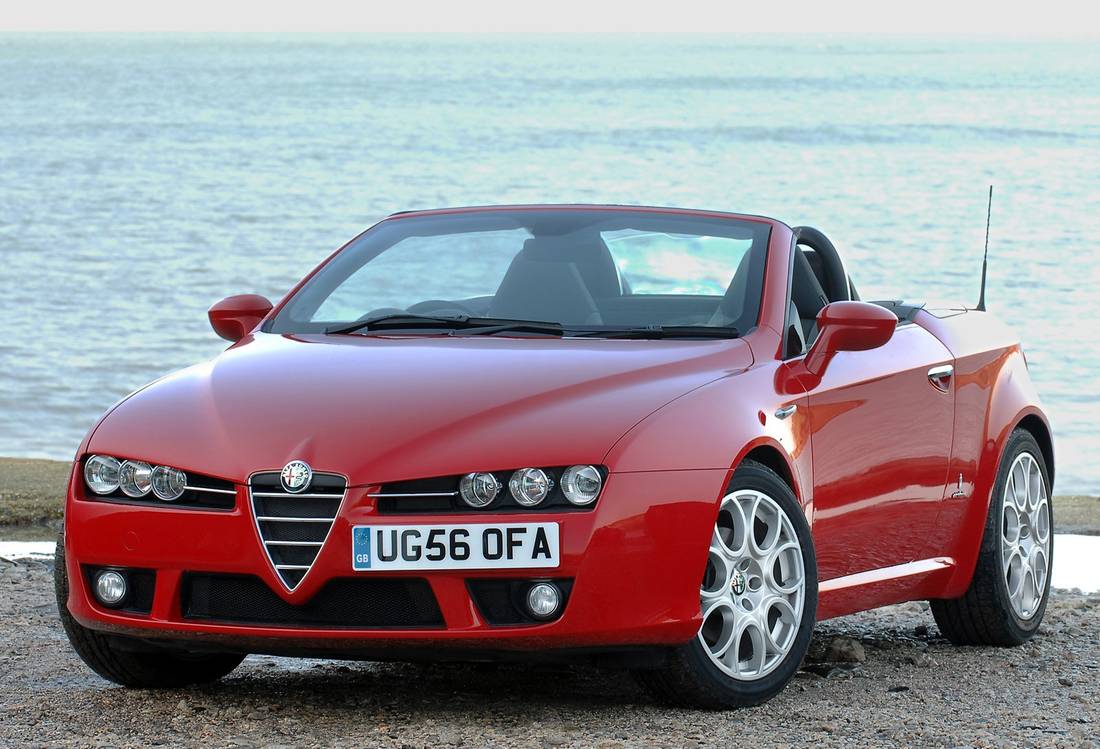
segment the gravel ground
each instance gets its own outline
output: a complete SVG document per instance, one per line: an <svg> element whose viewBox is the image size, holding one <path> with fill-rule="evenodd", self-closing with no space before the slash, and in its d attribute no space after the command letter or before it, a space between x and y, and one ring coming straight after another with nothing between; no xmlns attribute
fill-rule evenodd
<svg viewBox="0 0 1100 749"><path fill-rule="evenodd" d="M387 747L486 746L577 747L814 746L1013 747L1041 746L1100 747L1100 597L1059 591L1053 598L1044 627L1033 643L1017 649L954 648L941 639L925 604L906 604L820 624L807 665L780 697L759 708L721 714L669 709L653 703L625 674L578 668L380 665L251 657L228 678L213 686L173 692L130 691L110 685L92 674L69 648L56 617L49 562L21 561L17 566L0 562L0 746L294 746ZM829 658L861 658L864 662L830 663Z"/></svg>

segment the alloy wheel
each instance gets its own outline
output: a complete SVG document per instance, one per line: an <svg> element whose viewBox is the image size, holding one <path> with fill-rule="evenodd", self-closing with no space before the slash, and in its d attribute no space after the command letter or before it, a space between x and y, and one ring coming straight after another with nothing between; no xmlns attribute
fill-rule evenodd
<svg viewBox="0 0 1100 749"><path fill-rule="evenodd" d="M783 661L795 642L803 611L806 581L802 549L790 517L772 497L754 490L734 490L723 499L712 536L704 579L700 590L703 621L698 637L713 663L729 677L746 681L760 679L772 672Z"/></svg>
<svg viewBox="0 0 1100 749"><path fill-rule="evenodd" d="M1004 492L1001 529L1002 570L1012 608L1019 618L1026 620L1034 616L1040 607L1046 588L1051 547L1049 500L1038 461L1028 452L1022 452L1014 460Z"/></svg>

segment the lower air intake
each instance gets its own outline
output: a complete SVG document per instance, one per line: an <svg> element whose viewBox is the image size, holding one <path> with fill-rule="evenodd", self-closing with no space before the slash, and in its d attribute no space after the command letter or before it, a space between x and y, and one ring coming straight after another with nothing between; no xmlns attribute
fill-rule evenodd
<svg viewBox="0 0 1100 749"><path fill-rule="evenodd" d="M182 582L182 610L184 619L224 623L297 627L373 629L390 628L442 627L443 619L436 600L427 581L419 578L380 578L362 579L342 578L331 580L306 603L298 606L287 603L258 578L251 576L187 573Z"/></svg>

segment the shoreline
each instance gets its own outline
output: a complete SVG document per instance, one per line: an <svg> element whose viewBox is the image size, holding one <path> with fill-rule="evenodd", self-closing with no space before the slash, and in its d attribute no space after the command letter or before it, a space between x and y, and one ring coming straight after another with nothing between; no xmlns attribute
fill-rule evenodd
<svg viewBox="0 0 1100 749"><path fill-rule="evenodd" d="M71 462L42 459L0 457L0 540L52 540L61 527L64 499ZM1073 495L1055 495L1054 500L1055 532L1082 535L1100 536L1100 497Z"/></svg>

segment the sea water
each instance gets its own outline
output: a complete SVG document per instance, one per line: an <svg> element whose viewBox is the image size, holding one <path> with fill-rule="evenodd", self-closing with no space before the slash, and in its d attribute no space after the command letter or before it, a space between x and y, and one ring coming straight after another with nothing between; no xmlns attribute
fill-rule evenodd
<svg viewBox="0 0 1100 749"><path fill-rule="evenodd" d="M893 37L544 36L6 36L0 46L0 455L69 458L97 416L124 394L163 374L215 355L227 345L210 331L204 311L222 296L252 291L277 299L341 242L392 211L452 205L530 202L603 202L701 207L763 214L823 229L839 245L862 297L977 301L988 183L995 183L987 301L989 309L1020 333L1035 382L1053 420L1058 458L1057 492L1099 493L1100 400L1100 41Z"/></svg>

